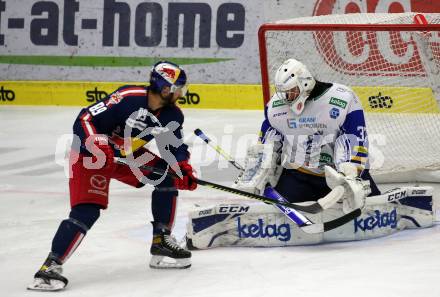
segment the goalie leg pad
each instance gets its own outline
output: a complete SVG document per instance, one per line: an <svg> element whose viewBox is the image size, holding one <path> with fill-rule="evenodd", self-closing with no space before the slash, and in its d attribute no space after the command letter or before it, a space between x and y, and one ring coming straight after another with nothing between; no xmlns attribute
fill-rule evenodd
<svg viewBox="0 0 440 297"><path fill-rule="evenodd" d="M361 216L350 222L337 228L323 233L311 234L306 233L284 215L271 206L264 204L223 204L206 208L200 208L190 213L187 228L187 240L191 243L191 247L195 249L205 249L222 246L238 246L261 247L284 246L305 245L330 242L361 240L386 236L407 228L421 228L433 226L433 211L392 203L376 205L369 205L364 208ZM305 214L316 223L327 222L343 215L342 205L339 204L318 214Z"/></svg>

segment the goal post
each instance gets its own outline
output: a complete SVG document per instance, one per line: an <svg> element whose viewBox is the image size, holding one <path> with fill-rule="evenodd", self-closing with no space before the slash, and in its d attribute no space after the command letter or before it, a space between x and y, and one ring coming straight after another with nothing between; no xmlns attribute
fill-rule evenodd
<svg viewBox="0 0 440 297"><path fill-rule="evenodd" d="M264 24L260 27L258 34L259 41L261 74L264 104L268 102L273 92L273 77L276 69L288 58L296 58L304 63L318 81L342 83L352 88L359 97L365 110L370 147L370 164L373 175L382 182L412 181L440 182L440 74L440 14L424 14L427 24L421 23L417 13L379 14L358 14L332 15L299 18Z"/></svg>

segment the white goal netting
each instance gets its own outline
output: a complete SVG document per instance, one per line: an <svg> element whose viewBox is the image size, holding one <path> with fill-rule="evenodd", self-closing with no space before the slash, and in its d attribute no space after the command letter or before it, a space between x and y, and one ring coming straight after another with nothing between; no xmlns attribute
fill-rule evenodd
<svg viewBox="0 0 440 297"><path fill-rule="evenodd" d="M425 14L428 24L422 32L420 28L420 18L417 24L415 12L400 14L349 14L299 18L262 25L260 29L260 58L266 101L271 93L274 72L286 58L295 58L303 62L319 81L337 82L350 86L360 97L366 113L370 147L370 157L372 173L384 181L440 181L440 176L437 172L440 168L440 110L438 105L440 98L440 14Z"/></svg>

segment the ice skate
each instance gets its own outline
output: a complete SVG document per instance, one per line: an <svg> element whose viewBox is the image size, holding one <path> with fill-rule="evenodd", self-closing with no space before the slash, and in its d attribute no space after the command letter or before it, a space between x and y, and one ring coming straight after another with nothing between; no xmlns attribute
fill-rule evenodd
<svg viewBox="0 0 440 297"><path fill-rule="evenodd" d="M169 234L164 233L153 236L153 242L151 247L150 252L152 256L150 262L150 267L156 269L183 269L191 267L191 252L179 246L176 241L174 237Z"/></svg>
<svg viewBox="0 0 440 297"><path fill-rule="evenodd" d="M60 261L55 257L50 254L40 269L34 276L34 282L26 288L30 290L47 291L58 291L64 289L68 282L67 278L61 275L62 271L62 267Z"/></svg>

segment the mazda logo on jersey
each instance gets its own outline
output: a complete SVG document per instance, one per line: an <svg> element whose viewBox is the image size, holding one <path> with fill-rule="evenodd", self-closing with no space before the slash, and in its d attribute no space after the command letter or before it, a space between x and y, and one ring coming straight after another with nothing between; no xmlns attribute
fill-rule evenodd
<svg viewBox="0 0 440 297"><path fill-rule="evenodd" d="M0 101L13 101L15 98L15 92L13 90L9 90L5 88L3 87L5 86L1 86L0 91Z"/></svg>
<svg viewBox="0 0 440 297"><path fill-rule="evenodd" d="M99 175L93 175L90 179L90 185L94 188L100 190L105 190L107 187L107 179L105 176Z"/></svg>

